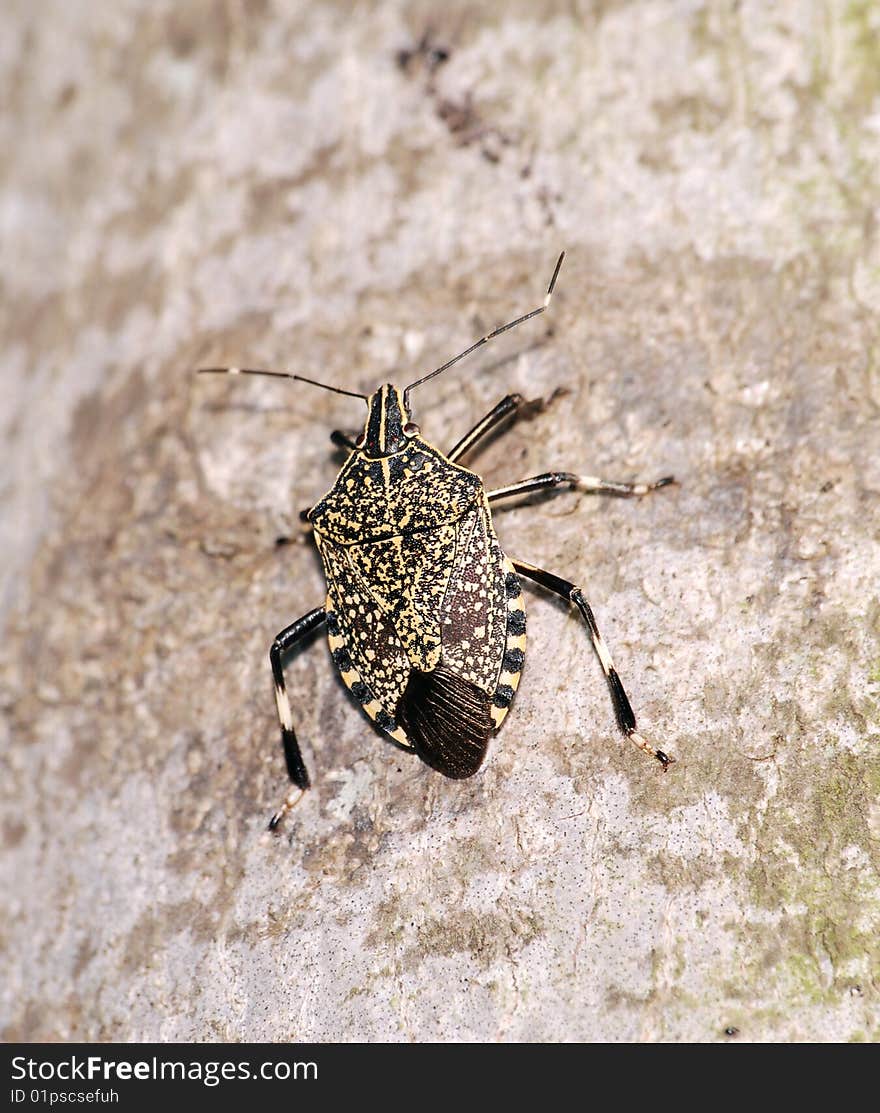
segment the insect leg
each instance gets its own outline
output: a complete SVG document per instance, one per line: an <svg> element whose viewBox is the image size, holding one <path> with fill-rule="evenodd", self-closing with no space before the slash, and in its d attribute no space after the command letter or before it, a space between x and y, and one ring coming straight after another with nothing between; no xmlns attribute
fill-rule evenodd
<svg viewBox="0 0 880 1113"><path fill-rule="evenodd" d="M330 435L330 440L335 446L347 448L354 451L357 447L354 440L347 434L340 430L333 430Z"/></svg>
<svg viewBox="0 0 880 1113"><path fill-rule="evenodd" d="M547 409L558 396L566 393L565 388L556 388L547 399L540 398L526 401L519 393L510 394L506 396L456 444L446 457L453 463L489 436L512 414L516 419L521 416L530 417Z"/></svg>
<svg viewBox="0 0 880 1113"><path fill-rule="evenodd" d="M289 791L282 804L269 821L269 830L275 829L283 817L300 799L303 791L310 787L309 776L303 761L294 729L289 699L285 687L283 672L283 658L299 641L325 621L326 615L323 606L309 612L279 633L274 640L269 653L273 677L276 702L281 730L284 753L289 776L295 787Z"/></svg>
<svg viewBox="0 0 880 1113"><path fill-rule="evenodd" d="M447 455L450 462L454 463L512 414L516 413L525 404L522 395L515 393L506 396L479 422L461 439Z"/></svg>
<svg viewBox="0 0 880 1113"><path fill-rule="evenodd" d="M569 472L549 472L488 492L489 501L494 502L505 498L553 489L560 486L566 486L571 489L589 493L606 494L626 498L641 496L674 483L674 477L667 476L650 483L629 483L604 480L598 477L577 475Z"/></svg>
<svg viewBox="0 0 880 1113"><path fill-rule="evenodd" d="M560 597L566 599L577 607L588 627L594 649L599 659L607 681L619 728L636 746L659 761L665 770L674 759L650 744L636 729L636 720L629 701L610 654L600 634L591 608L578 586L551 573L526 563L513 561L514 568L519 573Z"/></svg>

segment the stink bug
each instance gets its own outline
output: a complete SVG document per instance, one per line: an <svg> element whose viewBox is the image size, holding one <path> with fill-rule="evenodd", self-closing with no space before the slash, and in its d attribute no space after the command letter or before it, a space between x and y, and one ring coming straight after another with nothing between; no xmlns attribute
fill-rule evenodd
<svg viewBox="0 0 880 1113"><path fill-rule="evenodd" d="M445 455L423 438L411 415L410 392L499 335L547 310L565 253L559 256L542 305L485 335L460 354L403 389L387 383L368 396L284 372L234 368L203 368L204 373L250 374L290 378L364 400L369 408L364 428L355 441L337 430L330 439L351 451L328 494L301 516L311 524L323 564L327 587L326 601L280 632L269 649L287 770L293 785L268 825L273 830L311 784L296 737L283 674L283 657L311 631L325 624L333 659L344 682L369 718L402 748L416 753L429 766L450 778L469 778L482 766L490 738L506 717L522 673L526 644L526 618L520 576L573 603L582 616L605 675L620 731L666 768L672 759L639 735L629 701L586 599L576 584L525 562L508 558L498 543L489 506L502 499L560 487L624 497L640 496L674 482L670 476L651 483L620 483L568 472L549 472L488 492L477 475L460 465L461 458L526 404L519 394L508 394Z"/></svg>

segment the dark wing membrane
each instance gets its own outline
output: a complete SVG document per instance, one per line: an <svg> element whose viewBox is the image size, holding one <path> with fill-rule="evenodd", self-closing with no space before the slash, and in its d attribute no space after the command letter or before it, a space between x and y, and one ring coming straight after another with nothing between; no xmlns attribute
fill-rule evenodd
<svg viewBox="0 0 880 1113"><path fill-rule="evenodd" d="M447 777L458 779L470 777L478 771L485 757L489 736L493 726L488 695L475 685L441 665L431 673L412 669L406 690L397 708L397 719L422 761Z"/></svg>

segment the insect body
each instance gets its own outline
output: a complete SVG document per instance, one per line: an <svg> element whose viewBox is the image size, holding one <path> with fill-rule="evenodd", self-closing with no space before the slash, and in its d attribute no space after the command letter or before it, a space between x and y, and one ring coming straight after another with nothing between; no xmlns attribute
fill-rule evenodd
<svg viewBox="0 0 880 1113"><path fill-rule="evenodd" d="M469 777L482 765L491 731L501 725L518 682L525 651L525 621L519 580L497 542L486 495L479 477L448 459L424 440L407 416L402 392L387 384L373 395L362 446L351 455L330 492L308 513L323 562L328 591L325 612L332 654L344 681L369 716L403 746L413 749L428 764L451 778Z"/></svg>
<svg viewBox="0 0 880 1113"><path fill-rule="evenodd" d="M520 577L528 578L579 608L606 676L619 727L635 744L667 766L671 759L640 736L629 701L586 599L575 584L504 554L495 535L490 506L497 500L561 486L627 497L645 494L672 482L671 476L650 484L615 483L567 472L548 472L487 493L479 477L457 461L524 405L520 395L508 395L446 455L426 441L411 416L409 392L497 335L546 310L564 255L559 257L543 306L494 331L403 391L388 383L367 398L368 417L356 442L337 432L332 439L352 450L330 491L303 515L312 524L327 583L326 601L278 634L269 652L287 767L294 786L269 824L273 829L311 784L297 741L283 675L283 658L309 631L326 624L331 653L343 680L368 717L402 748L413 751L432 768L451 778L468 778L482 766L490 739L507 714L520 679L526 652L526 620ZM255 370L240 373L303 377ZM211 368L203 370L230 373L240 369Z"/></svg>

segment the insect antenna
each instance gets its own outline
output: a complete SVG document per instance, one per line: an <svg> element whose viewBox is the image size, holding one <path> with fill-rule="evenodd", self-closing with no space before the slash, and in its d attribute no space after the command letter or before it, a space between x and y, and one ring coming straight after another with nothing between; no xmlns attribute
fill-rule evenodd
<svg viewBox="0 0 880 1113"><path fill-rule="evenodd" d="M404 392L404 404L408 405L409 393L416 387L440 374L497 336L543 313L549 306L560 269L565 256L564 250L558 258L542 305L534 310L507 323L484 336L455 357L421 378L407 386Z"/></svg>
<svg viewBox="0 0 880 1113"><path fill-rule="evenodd" d="M292 373L258 369L249 369L233 367L211 367L197 369L197 373L231 374L235 375L239 374L286 378L302 382L343 395L360 398L367 402L369 398L364 394L350 391Z"/></svg>

